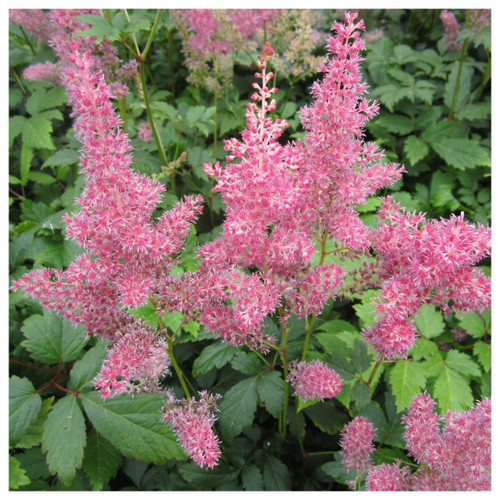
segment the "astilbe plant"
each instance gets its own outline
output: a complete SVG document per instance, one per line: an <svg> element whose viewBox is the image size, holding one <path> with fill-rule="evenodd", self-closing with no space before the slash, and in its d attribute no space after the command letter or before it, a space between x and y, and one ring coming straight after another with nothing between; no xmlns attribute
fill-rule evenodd
<svg viewBox="0 0 500 500"><path fill-rule="evenodd" d="M491 399L483 399L472 409L462 412L448 412L442 417L434 412L435 401L425 393L415 397L411 403L407 413L403 418L405 429L404 436L409 456L413 457L418 465L412 469L407 465L401 466L400 460L390 464L373 465L369 457L374 448L371 440L374 434L367 432L366 426L373 428L372 424L364 417L357 417L344 428L340 444L342 448L341 453L345 467L356 469L360 477L366 473L366 486L369 491L482 491L491 489Z"/></svg>
<svg viewBox="0 0 500 500"><path fill-rule="evenodd" d="M89 333L113 342L94 384L104 399L125 392L163 392L162 377L173 367L187 397L179 400L167 389L162 419L170 424L188 455L201 467L214 468L222 453L214 428L218 396L203 392L192 398L171 350L177 331L170 337L162 322L165 312L179 312L204 326L206 331L236 347L274 351L281 356L285 393L279 433L286 434L289 381L301 401L337 397L344 382L325 360L311 360L308 346L316 319L330 298L349 297L372 287L381 289L373 307L380 316L362 332L380 356L375 371L384 358L404 357L417 338L413 320L423 304L438 304L443 311L480 311L490 306L490 280L473 266L490 253L490 229L465 223L463 215L437 221L403 211L390 197L384 198L377 217L378 227L369 227L362 222L357 207L378 191L402 178L403 167L386 161L378 145L364 141L364 125L377 114L379 104L366 98L367 87L360 72L363 22L346 12L345 23L334 23L335 34L328 39L328 56L319 68L324 77L313 84L311 104L301 110L305 138L283 145L279 141L289 124L276 117L275 87L271 86L273 47L264 43L251 102L247 105L246 126L240 137L225 140L226 163L204 164L207 175L215 179L214 191L220 194L227 208L220 235L198 248L198 269L189 272L171 273L189 231L201 211L202 197L187 197L163 214L156 216L164 185L131 169L131 145L113 108L114 88L106 80L102 61L85 42L64 38L64 82L75 119L75 134L82 144L81 168L86 186L78 199L79 211L64 217L67 234L83 251L66 270L35 269L12 284L70 322L84 325ZM374 468L371 457L375 429L366 417L357 417L343 429L340 443L345 466L358 472L357 485L366 472L371 488L402 489L448 489L455 479L451 471L455 462L474 470L476 489L484 489L487 482L487 453L476 450L469 460L459 451L479 440L472 425L489 423L488 401L466 414L449 414L442 432L427 395L415 400L405 421L408 450L421 466L414 475L397 463ZM307 329L301 359L287 360L288 325L292 316L306 319ZM158 330L136 317L130 309L150 303L157 315ZM281 346L266 329L266 319L273 317L281 323ZM361 257L365 259L356 274L345 271L346 264ZM480 446L487 448L489 436L484 435Z"/></svg>

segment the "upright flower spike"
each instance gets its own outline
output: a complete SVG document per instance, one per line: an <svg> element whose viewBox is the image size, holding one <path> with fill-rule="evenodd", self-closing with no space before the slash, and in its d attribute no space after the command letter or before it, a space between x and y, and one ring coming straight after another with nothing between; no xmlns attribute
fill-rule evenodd
<svg viewBox="0 0 500 500"><path fill-rule="evenodd" d="M307 362L292 362L290 365L290 371L288 375L288 380L294 388L294 395L299 397L303 401L318 399L332 398L337 396L341 390L343 382L339 375L325 364L318 360Z"/></svg>
<svg viewBox="0 0 500 500"><path fill-rule="evenodd" d="M161 390L159 383L160 378L169 373L168 369L170 362L167 343L155 333L155 329L138 320L134 323L130 324L117 334L115 341L104 362L99 373L94 380L94 387L100 391L101 397L105 399L124 393L157 392Z"/></svg>
<svg viewBox="0 0 500 500"><path fill-rule="evenodd" d="M454 311L466 312L473 311L480 312L491 307L491 279L474 265L491 253L491 229L480 224L474 225L466 222L463 213L459 216L453 215L447 220L426 220L423 213L410 213L400 208L392 197L384 198L379 213L380 225L373 235L372 246L376 255L376 266L381 285L381 294L374 304L378 315L378 321L361 332L378 353L389 359L399 356L404 357L416 340L416 329L413 319L423 304L437 304L445 314Z"/></svg>
<svg viewBox="0 0 500 500"><path fill-rule="evenodd" d="M341 438L339 443L341 447L340 454L342 458L342 462L347 470L353 469L359 472L357 473L363 474L369 469L372 464L371 455L375 450L373 443L373 438L375 434L375 429L373 425L367 418L358 416L354 418L351 422L345 425L341 433Z"/></svg>
<svg viewBox="0 0 500 500"><path fill-rule="evenodd" d="M75 323L85 325L89 334L99 335L112 339L125 325L135 320L127 312L127 308L139 306L169 286L170 269L175 262L175 257L183 248L184 240L201 209L202 196L184 199L153 222L151 217L159 202L164 186L132 170L129 137L120 129L120 122L111 103L112 92L89 52L80 53L80 44L71 43L72 55L68 58L71 63L64 80L75 119L75 135L83 143L81 167L87 184L78 200L80 212L63 217L67 227L67 237L72 239L85 250L65 271L53 270L35 270L25 275L12 285L14 289L22 289L28 295L41 301L42 305Z"/></svg>
<svg viewBox="0 0 500 500"><path fill-rule="evenodd" d="M167 393L166 403L162 410L163 415L162 420L169 423L177 436L179 442L191 459L195 461L200 467L211 469L218 464L220 456L219 440L213 430L213 426L216 420L215 414L218 410L216 403L221 395L210 395L205 391L199 393L199 398L176 400L172 393Z"/></svg>

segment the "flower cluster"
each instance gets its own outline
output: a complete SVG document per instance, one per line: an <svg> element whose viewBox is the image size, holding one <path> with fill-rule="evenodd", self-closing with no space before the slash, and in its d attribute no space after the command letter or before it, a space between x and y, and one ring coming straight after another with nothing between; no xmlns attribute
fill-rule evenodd
<svg viewBox="0 0 500 500"><path fill-rule="evenodd" d="M176 22L183 39L183 51L185 58L185 63L190 72L188 80L192 85L204 87L213 92L220 88L226 88L231 82L233 73L234 53L238 50L243 48L247 51L252 51L256 49L256 44L253 39L256 33L263 30L266 24L276 16L279 11L260 9L231 9L227 10L215 9L192 9L172 11L172 17Z"/></svg>
<svg viewBox="0 0 500 500"><path fill-rule="evenodd" d="M343 381L337 373L319 360L307 362L294 362L290 363L290 371L288 375L288 380L294 389L294 394L304 401L317 399L332 398L339 394L341 390Z"/></svg>
<svg viewBox="0 0 500 500"><path fill-rule="evenodd" d="M461 28L455 16L451 11L443 10L440 15L442 21L445 28L444 39L448 50L460 50L462 47L464 42L460 41L456 41L460 32ZM470 9L470 17L467 24L475 33L480 33L483 27L491 25L491 10L487 9Z"/></svg>
<svg viewBox="0 0 500 500"><path fill-rule="evenodd" d="M72 65L67 70L64 81L75 118L75 135L83 144L81 166L87 184L78 200L80 212L63 217L67 227L67 237L72 239L85 250L65 271L44 269L31 271L13 284L14 289L22 288L31 297L40 299L43 305L76 324L84 324L89 334L100 335L113 339L123 326L134 320L125 310L141 305L165 287L176 255L181 251L190 226L201 210L201 197L187 198L154 221L150 220L164 189L162 185L132 171L129 139L121 130L120 123L110 101L112 94L90 53L82 53L76 41L71 47L72 55L68 56Z"/></svg>
<svg viewBox="0 0 500 500"><path fill-rule="evenodd" d="M167 400L162 410L164 422L168 422L177 436L180 443L188 455L201 467L205 466L210 469L217 465L220 455L219 440L213 430L213 426L216 420L215 414L218 410L215 402L221 397L217 395L210 395L205 391L199 393L199 398L176 400L171 392L167 392Z"/></svg>
<svg viewBox="0 0 500 500"><path fill-rule="evenodd" d="M94 380L94 385L104 399L123 393L156 392L160 391L159 379L167 374L170 363L167 343L159 337L154 328L149 326L139 320L127 326L117 333L115 340L99 373Z"/></svg>
<svg viewBox="0 0 500 500"><path fill-rule="evenodd" d="M438 304L443 312L459 311L463 312L474 311L480 312L491 307L490 280L483 272L473 266L491 253L491 229L478 224L470 224L465 221L463 213L459 216L452 215L450 219L427 220L423 214L406 212L390 197L384 199L379 212L380 227L374 234L372 246L377 256L378 275L382 282L380 295L376 302L376 308L380 320L362 332L365 337L379 353L387 358L406 355L416 339L416 330L412 318L423 304Z"/></svg>
<svg viewBox="0 0 500 500"><path fill-rule="evenodd" d="M347 470L354 469L361 474L365 473L369 469L372 464L371 455L375 450L374 446L372 441L376 431L372 423L365 417L357 416L351 422L345 425L341 433L341 438L339 443L341 447L340 453L344 466Z"/></svg>
<svg viewBox="0 0 500 500"><path fill-rule="evenodd" d="M56 62L37 63L26 68L23 74L26 79L32 81L48 80L55 84L62 84L66 70L71 64L70 57L75 51L75 45L79 53L92 52L96 69L101 70L112 87L112 94L116 97L122 97L127 93L128 89L124 82L134 79L137 72L137 62L132 60L124 65L118 56L118 51L109 40L105 39L97 43L96 37L78 35L91 26L77 18L83 14L99 15L99 11L91 9L51 9L47 12L37 9L31 10L9 10L10 19L29 31L40 41L46 43L52 47L57 58Z"/></svg>
<svg viewBox="0 0 500 500"><path fill-rule="evenodd" d="M392 464L372 465L368 459L369 451L373 450L372 438L374 434L370 423L365 417L357 417L343 429L341 442L343 462L347 467L356 469L361 474L367 472L366 488L373 491L475 491L490 490L491 483L491 400L485 399L466 412L447 412L443 418L434 412L435 401L425 393L415 397L410 405L408 412L403 418L405 429L404 435L407 445L408 454L415 459L419 466L413 474L407 465L401 467L400 460Z"/></svg>

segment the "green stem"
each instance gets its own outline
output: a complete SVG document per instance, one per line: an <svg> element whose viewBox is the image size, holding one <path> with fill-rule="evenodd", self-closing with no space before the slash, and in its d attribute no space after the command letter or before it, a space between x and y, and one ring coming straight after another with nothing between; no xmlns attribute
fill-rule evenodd
<svg viewBox="0 0 500 500"><path fill-rule="evenodd" d="M300 398L296 397L295 402L295 406L296 410L295 415L296 423L297 435L299 446L299 448L303 457L305 457L306 453L304 448L302 436L299 428L300 426L299 411L297 410L298 406L299 399Z"/></svg>
<svg viewBox="0 0 500 500"><path fill-rule="evenodd" d="M367 382L366 383L366 384L369 388L371 384L379 367L382 363L384 358L382 355L377 361L373 368L373 369Z"/></svg>
<svg viewBox="0 0 500 500"><path fill-rule="evenodd" d="M288 375L287 352L286 354L287 346L288 329L282 321L282 339L281 356L283 367L283 375L285 383L284 405L283 412L282 427L280 432L282 440L284 440L286 434L287 418L288 407L289 391L289 385L287 381ZM284 315L282 308L280 306L279 312L282 319Z"/></svg>
<svg viewBox="0 0 500 500"><path fill-rule="evenodd" d="M174 356L173 351L173 344L170 338L167 335L168 350L171 361L175 371L178 377L185 394L187 398L191 398L191 396L182 372Z"/></svg>
<svg viewBox="0 0 500 500"><path fill-rule="evenodd" d="M122 128L125 133L128 133L128 125L127 110L125 100L122 96L118 100L119 113L122 121Z"/></svg>
<svg viewBox="0 0 500 500"><path fill-rule="evenodd" d="M452 102L450 106L450 110L448 116L448 121L452 118L458 98L459 91L462 72L464 62L467 48L469 41L469 37L464 40L462 47L461 55L460 57L459 68L456 81L453 95ZM466 26L468 27L470 19L470 11L467 11Z"/></svg>
<svg viewBox="0 0 500 500"><path fill-rule="evenodd" d="M153 26L146 44L146 46L141 55L142 59L145 59L149 51L153 41L159 22L162 10L163 9L158 9Z"/></svg>
<svg viewBox="0 0 500 500"><path fill-rule="evenodd" d="M14 68L14 67L11 66L10 68L18 84L19 85L24 96L27 96L29 93L25 88L22 83L17 73Z"/></svg>

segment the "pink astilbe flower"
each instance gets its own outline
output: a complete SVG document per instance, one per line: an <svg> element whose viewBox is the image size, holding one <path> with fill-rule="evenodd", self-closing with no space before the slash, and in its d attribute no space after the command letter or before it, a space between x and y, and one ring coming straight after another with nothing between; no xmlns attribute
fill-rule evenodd
<svg viewBox="0 0 500 500"><path fill-rule="evenodd" d="M204 391L199 393L199 398L176 400L172 393L167 392L167 401L162 410L164 422L168 422L177 436L179 442L189 456L193 460L201 467L205 466L210 469L217 465L220 455L219 440L213 429L216 418L215 414L218 410L216 402L221 396L217 394L211 395Z"/></svg>
<svg viewBox="0 0 500 500"><path fill-rule="evenodd" d="M331 398L335 397L340 393L343 382L339 375L335 371L319 360L314 361L292 362L290 365L290 371L288 375L288 380L294 388L294 395L305 401L309 400Z"/></svg>
<svg viewBox="0 0 500 500"><path fill-rule="evenodd" d="M490 280L482 271L473 266L491 253L491 229L480 224L470 224L465 221L463 213L459 216L452 215L448 220L426 220L424 214L406 212L389 196L384 199L379 212L380 226L374 233L372 245L377 257L378 276L381 281L381 293L375 303L379 321L362 332L368 342L372 343L377 351L387 358L404 357L416 339L416 329L412 318L423 304L438 304L444 313L455 311L465 312L474 311L480 312L491 307Z"/></svg>
<svg viewBox="0 0 500 500"><path fill-rule="evenodd" d="M19 25L38 40L43 43L47 43L51 37L53 29L50 22L48 14L41 9L9 9L9 20Z"/></svg>
<svg viewBox="0 0 500 500"><path fill-rule="evenodd" d="M440 15L442 21L445 29L445 34L444 34L446 45L448 50L457 50L461 49L463 42L456 43L457 37L460 31L460 26L454 14L447 10L443 10Z"/></svg>
<svg viewBox="0 0 500 500"><path fill-rule="evenodd" d="M152 141L152 131L149 122L145 122L141 124L141 125L138 132L138 138L147 143Z"/></svg>
<svg viewBox="0 0 500 500"><path fill-rule="evenodd" d="M407 491L410 487L410 482L409 478L411 471L408 465L405 465L402 469L400 466L400 461L396 460L395 464L383 464L371 467L368 472L366 480L366 489L370 491Z"/></svg>
<svg viewBox="0 0 500 500"><path fill-rule="evenodd" d="M363 97L368 87L362 79L360 64L362 60L360 52L365 47L359 31L364 29L363 21L355 23L357 14L345 13L345 25L337 21L333 27L337 34L328 38L329 59L319 68L324 74L323 80L315 82L312 87L313 103L302 109L302 124L307 133L304 144L297 144L296 159L297 168L309 183L307 191L315 211L315 220L328 230L330 235L346 247L354 251L366 250L370 242L370 231L361 221L356 210L357 205L365 203L366 199L379 189L400 179L404 168L391 163L382 163L383 154L375 144L365 143L363 139L363 128L368 120L378 113L378 104Z"/></svg>
<svg viewBox="0 0 500 500"><path fill-rule="evenodd" d="M165 187L145 176L135 173L131 168L130 146L129 139L121 130L119 120L111 104L111 92L102 75L95 67L95 61L88 51L82 55L76 42L72 47L75 52L69 58L71 64L64 80L75 118L75 136L83 143L81 166L87 184L78 200L80 212L63 217L67 227L67 237L72 239L86 251L64 271L52 270L34 270L13 284L14 289L23 289L29 296L40 299L43 305L76 324L84 324L89 334L100 335L113 339L115 332L134 319L125 311L130 307L137 307L167 286L170 270L175 261L175 257L182 249L191 224L200 212L202 197L186 198L154 221L150 220Z"/></svg>
<svg viewBox="0 0 500 500"><path fill-rule="evenodd" d="M99 373L94 380L94 385L104 399L123 393L160 392L159 379L168 373L170 362L167 343L155 333L155 329L139 320L123 328L116 336L114 344L110 349Z"/></svg>
<svg viewBox="0 0 500 500"><path fill-rule="evenodd" d="M339 443L341 447L340 455L345 468L356 470L359 474L363 474L369 469L372 464L371 455L375 450L373 443L373 438L375 434L375 429L372 423L365 417L357 416L351 422L345 425L341 433L341 438Z"/></svg>

